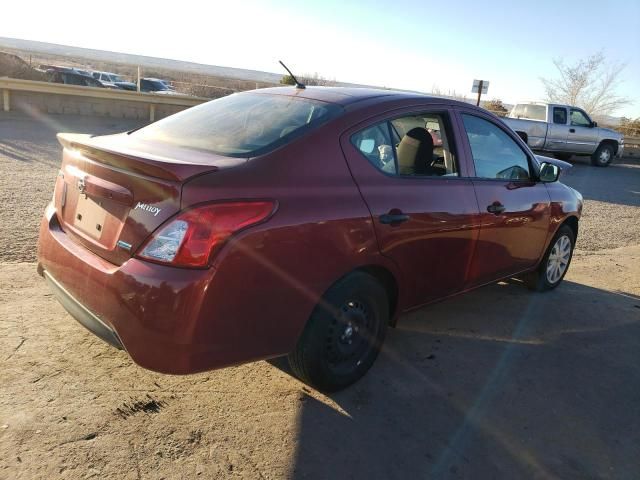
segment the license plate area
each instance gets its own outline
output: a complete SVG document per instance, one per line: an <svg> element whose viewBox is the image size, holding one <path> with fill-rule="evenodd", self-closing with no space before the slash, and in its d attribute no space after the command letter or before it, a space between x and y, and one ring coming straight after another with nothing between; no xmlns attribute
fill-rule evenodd
<svg viewBox="0 0 640 480"><path fill-rule="evenodd" d="M104 232L107 216L107 212L100 203L80 193L77 200L76 208L73 222L73 226L80 231L97 240L100 240Z"/></svg>

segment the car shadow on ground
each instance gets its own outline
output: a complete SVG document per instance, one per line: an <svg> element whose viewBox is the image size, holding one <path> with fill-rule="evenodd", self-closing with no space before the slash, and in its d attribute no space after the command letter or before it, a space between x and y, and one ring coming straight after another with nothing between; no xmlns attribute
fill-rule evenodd
<svg viewBox="0 0 640 480"><path fill-rule="evenodd" d="M294 478L636 478L640 468L640 365L638 358L640 331L640 298L633 295L605 291L566 281L554 291L543 294L529 292L515 280L493 285L403 316L396 328L389 331L381 356L365 378L344 391L329 396L340 409L307 395L298 419L298 445L290 477ZM271 363L287 371L286 363L280 359Z"/></svg>

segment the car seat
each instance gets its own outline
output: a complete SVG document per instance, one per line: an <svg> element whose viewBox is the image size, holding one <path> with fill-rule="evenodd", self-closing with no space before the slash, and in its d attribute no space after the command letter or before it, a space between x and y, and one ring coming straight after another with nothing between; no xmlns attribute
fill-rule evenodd
<svg viewBox="0 0 640 480"><path fill-rule="evenodd" d="M397 150L398 166L400 175L429 175L433 174L431 165L433 161L434 142L431 135L425 128L415 127L405 134L398 145Z"/></svg>

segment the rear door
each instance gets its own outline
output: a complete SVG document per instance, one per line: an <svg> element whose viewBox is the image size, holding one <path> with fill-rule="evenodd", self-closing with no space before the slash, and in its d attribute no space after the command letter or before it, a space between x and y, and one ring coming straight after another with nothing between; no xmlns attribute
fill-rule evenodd
<svg viewBox="0 0 640 480"><path fill-rule="evenodd" d="M390 114L372 119L350 130L341 137L341 144L352 173L371 212L380 250L397 264L402 273L408 306L414 306L455 293L463 288L472 257L478 232L477 218L478 208L471 180L467 176L466 166L459 163L458 153L461 147L454 135L450 112L445 108L424 108Z"/></svg>
<svg viewBox="0 0 640 480"><path fill-rule="evenodd" d="M546 150L562 152L567 150L567 137L569 132L568 119L568 109L565 107L549 105L551 120L548 124L547 139L545 147Z"/></svg>
<svg viewBox="0 0 640 480"><path fill-rule="evenodd" d="M550 218L550 198L545 185L536 181L536 162L522 146L519 138L490 117L474 110L462 109L459 113L460 128L465 132L465 153L468 157L474 170L473 181L479 207L481 225L475 254L471 265L469 286L487 283L522 271L535 266L542 254L549 230Z"/></svg>

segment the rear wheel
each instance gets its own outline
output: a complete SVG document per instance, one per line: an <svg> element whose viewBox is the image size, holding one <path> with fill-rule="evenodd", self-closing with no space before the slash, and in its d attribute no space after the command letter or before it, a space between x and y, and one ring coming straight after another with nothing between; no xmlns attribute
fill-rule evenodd
<svg viewBox="0 0 640 480"><path fill-rule="evenodd" d="M525 282L530 289L540 291L550 290L558 286L564 277L571 261L575 242L575 236L573 231L568 225L562 225L558 230L551 242L549 247L537 270L529 274L524 278Z"/></svg>
<svg viewBox="0 0 640 480"><path fill-rule="evenodd" d="M614 155L614 150L613 146L607 143L602 143L597 149L592 156L591 159L592 164L599 167L605 167L609 165L613 159Z"/></svg>
<svg viewBox="0 0 640 480"><path fill-rule="evenodd" d="M372 276L363 272L355 272L343 278L328 290L314 310L293 352L288 355L289 364L296 376L306 383L323 391L336 391L354 383L366 373L376 359L383 342L389 317L389 303L387 293L380 283Z"/></svg>

